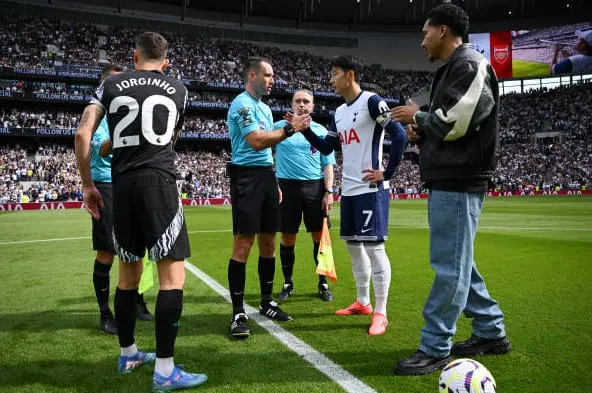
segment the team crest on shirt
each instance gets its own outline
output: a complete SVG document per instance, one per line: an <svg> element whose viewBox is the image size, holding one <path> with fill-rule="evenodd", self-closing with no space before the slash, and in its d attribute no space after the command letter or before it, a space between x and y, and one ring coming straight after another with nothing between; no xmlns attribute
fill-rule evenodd
<svg viewBox="0 0 592 393"><path fill-rule="evenodd" d="M319 151L316 148L311 145L310 146L310 153L313 155L317 153Z"/></svg>

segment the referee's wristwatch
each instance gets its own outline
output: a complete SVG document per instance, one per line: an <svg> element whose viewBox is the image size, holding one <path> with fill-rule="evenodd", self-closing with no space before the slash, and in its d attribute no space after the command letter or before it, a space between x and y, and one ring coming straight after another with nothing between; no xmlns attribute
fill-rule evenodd
<svg viewBox="0 0 592 393"><path fill-rule="evenodd" d="M295 132L291 124L287 123L283 128L284 133L286 137L287 138L288 138L295 134Z"/></svg>
<svg viewBox="0 0 592 393"><path fill-rule="evenodd" d="M333 188L327 188L325 191L326 194L335 194L335 192Z"/></svg>

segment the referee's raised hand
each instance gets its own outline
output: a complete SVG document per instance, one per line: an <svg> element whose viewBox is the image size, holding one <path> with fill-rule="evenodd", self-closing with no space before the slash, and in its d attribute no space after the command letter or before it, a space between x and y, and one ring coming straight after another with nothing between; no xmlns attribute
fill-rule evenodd
<svg viewBox="0 0 592 393"><path fill-rule="evenodd" d="M103 210L104 206L103 199L101 194L94 184L90 186L85 186L83 192L83 198L85 210L90 213L94 220L99 220L100 216L99 208Z"/></svg>

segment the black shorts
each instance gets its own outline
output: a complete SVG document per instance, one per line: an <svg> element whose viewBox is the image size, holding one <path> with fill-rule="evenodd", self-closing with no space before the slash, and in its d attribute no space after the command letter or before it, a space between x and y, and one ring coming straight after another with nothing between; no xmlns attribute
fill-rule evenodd
<svg viewBox="0 0 592 393"><path fill-rule="evenodd" d="M275 233L279 231L280 214L278 185L273 167L249 167L232 165L230 169L230 192L232 203L233 233L249 235L260 233Z"/></svg>
<svg viewBox="0 0 592 393"><path fill-rule="evenodd" d="M322 204L324 193L324 180L304 180L278 179L280 187L282 191L281 216L281 232L293 234L298 232L303 216L305 225L307 232L320 232L322 228L323 217Z"/></svg>
<svg viewBox="0 0 592 393"><path fill-rule="evenodd" d="M107 251L113 253L115 252L113 243L112 230L113 199L112 184L108 183L97 182L95 185L103 197L104 208L99 208L100 217L99 220L91 219L92 223L92 236L93 250Z"/></svg>
<svg viewBox="0 0 592 393"><path fill-rule="evenodd" d="M114 208L113 219L113 237L115 251L123 262L135 262L144 257L147 248L150 260L157 261L167 258L178 260L182 260L190 256L190 246L182 206L174 176L153 169L128 172L118 176L113 185Z"/></svg>

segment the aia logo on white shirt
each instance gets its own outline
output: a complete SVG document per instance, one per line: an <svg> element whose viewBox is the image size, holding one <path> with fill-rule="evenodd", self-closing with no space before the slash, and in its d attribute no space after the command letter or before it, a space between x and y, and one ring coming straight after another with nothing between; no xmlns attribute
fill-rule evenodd
<svg viewBox="0 0 592 393"><path fill-rule="evenodd" d="M361 144L360 139L356 130L352 128L348 132L347 130L343 131L338 131L338 133L341 145L348 145L354 143Z"/></svg>

